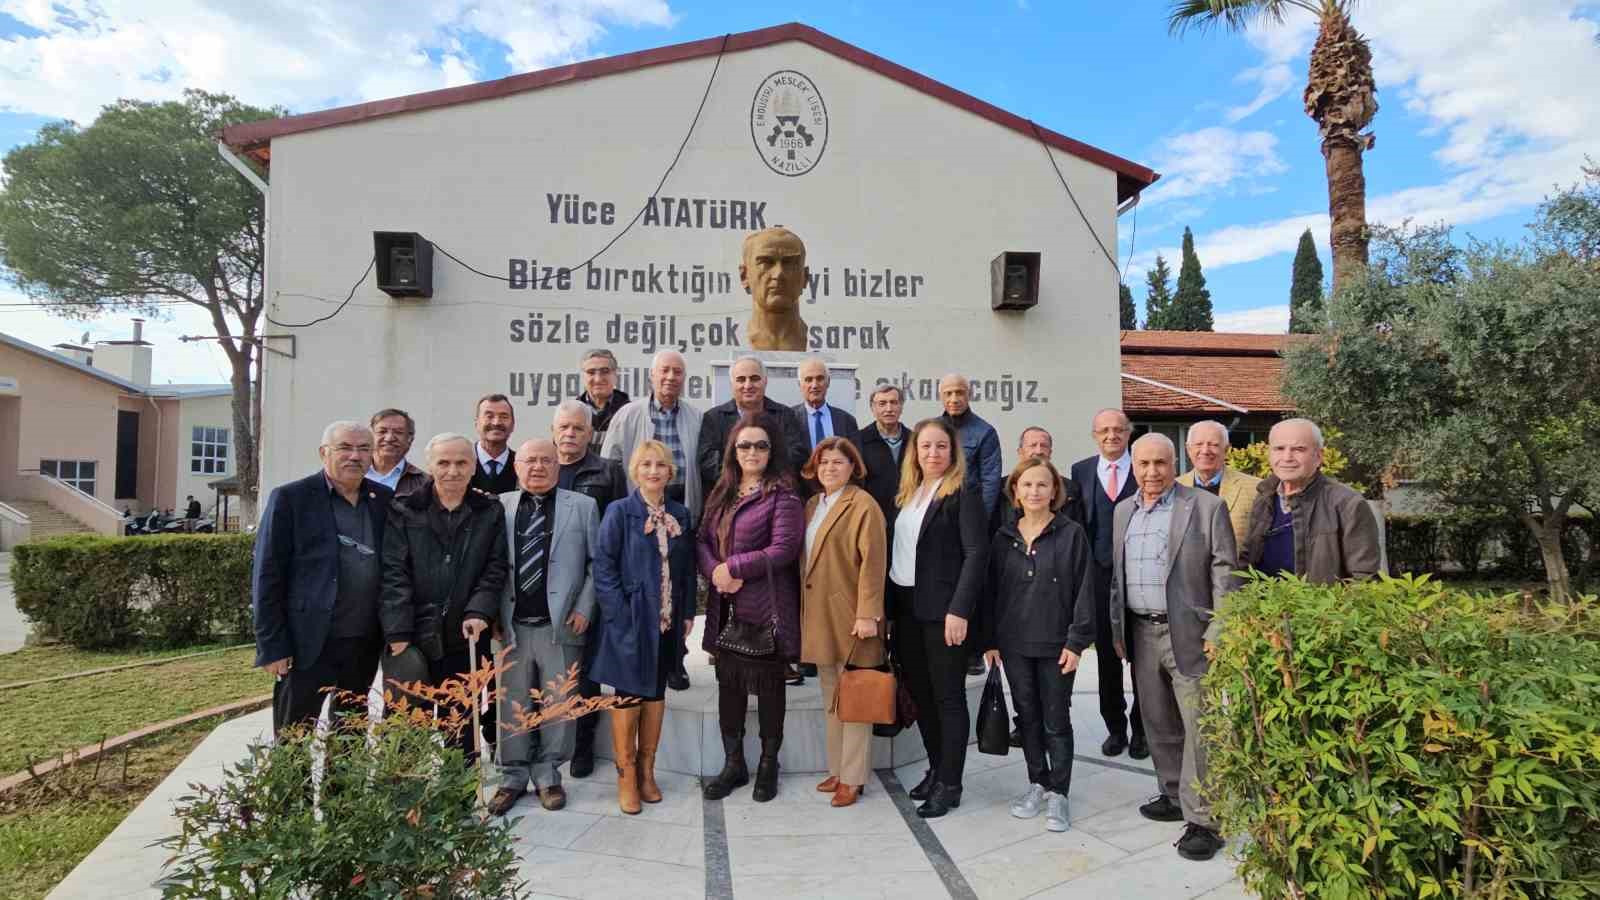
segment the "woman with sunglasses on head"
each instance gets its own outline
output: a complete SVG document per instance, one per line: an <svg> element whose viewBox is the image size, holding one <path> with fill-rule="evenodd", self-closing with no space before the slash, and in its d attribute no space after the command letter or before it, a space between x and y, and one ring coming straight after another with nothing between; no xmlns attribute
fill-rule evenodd
<svg viewBox="0 0 1600 900"><path fill-rule="evenodd" d="M703 788L707 799L720 799L751 780L742 748L749 694L757 695L761 750L752 797L758 802L770 801L777 793L779 749L782 745L787 669L800 653L798 559L805 529L802 506L783 459L784 448L776 443L782 432L770 414L744 414L729 433L720 478L707 497L697 545L700 572L709 580L703 647L717 658L719 724L725 753L724 769Z"/></svg>
<svg viewBox="0 0 1600 900"><path fill-rule="evenodd" d="M965 460L956 430L946 419L926 419L915 425L902 463L895 517L890 524L889 605L894 623L894 649L918 712L918 723L930 767L924 777L909 793L923 818L937 818L960 805L966 748L971 729L965 687L969 651L968 630L983 591L989 542L988 515L977 486L965 487Z"/></svg>

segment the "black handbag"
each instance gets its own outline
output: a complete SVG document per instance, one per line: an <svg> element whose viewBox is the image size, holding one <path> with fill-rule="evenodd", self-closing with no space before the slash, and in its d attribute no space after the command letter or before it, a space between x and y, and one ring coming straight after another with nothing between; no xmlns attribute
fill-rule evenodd
<svg viewBox="0 0 1600 900"><path fill-rule="evenodd" d="M1010 747L1009 734L1011 729L1010 716L1001 681L1000 667L991 665L981 698L976 723L976 733L979 751L986 754L1003 756L1008 754Z"/></svg>
<svg viewBox="0 0 1600 900"><path fill-rule="evenodd" d="M743 656L760 658L775 657L777 653L777 636L778 622L776 612L776 597L773 601L773 614L770 620L764 623L754 623L737 620L734 615L734 605L727 596L718 591L717 595L725 601L723 625L718 634L716 644L718 650L735 653ZM765 558L769 588L775 592L770 559Z"/></svg>

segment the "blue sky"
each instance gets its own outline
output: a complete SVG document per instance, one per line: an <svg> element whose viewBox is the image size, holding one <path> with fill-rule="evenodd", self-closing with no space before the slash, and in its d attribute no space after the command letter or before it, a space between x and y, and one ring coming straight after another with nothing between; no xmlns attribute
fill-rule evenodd
<svg viewBox="0 0 1600 900"><path fill-rule="evenodd" d="M390 4L336 2L315 6L267 0L249 5L189 0L0 0L0 151L30 139L41 123L66 116L87 122L99 106L120 96L166 98L189 86L228 91L249 102L306 111L797 20L1073 137L1158 169L1165 177L1142 201L1127 279L1143 309L1143 270L1164 250L1174 266L1183 227L1193 228L1221 329L1283 330L1294 241L1309 224L1326 263L1326 187L1315 127L1300 108L1306 57L1314 32L1310 18L1292 10L1288 22L1243 36L1219 33L1167 36L1164 1L1134 0L1113 4L1034 0L952 3L715 3L702 0L435 0L416 21L400 20ZM1576 178L1586 152L1600 156L1600 108L1589 87L1600 82L1600 4L1591 0L1372 0L1357 6L1357 24L1373 41L1381 110L1373 126L1378 146L1365 157L1371 221L1448 220L1476 237L1516 239L1541 195ZM0 329L43 344L77 336L86 326L0 306ZM213 349L193 345L164 357L158 378L211 381L223 370ZM1129 259L1134 218L1122 218L1119 259ZM103 337L126 327L110 319L87 326ZM153 327L157 336L186 330L181 321ZM0 305L18 299L0 285Z"/></svg>

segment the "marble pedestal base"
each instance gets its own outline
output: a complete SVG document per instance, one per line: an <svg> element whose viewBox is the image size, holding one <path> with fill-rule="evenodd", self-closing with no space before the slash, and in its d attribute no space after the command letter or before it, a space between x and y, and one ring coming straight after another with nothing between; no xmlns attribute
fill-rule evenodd
<svg viewBox="0 0 1600 900"><path fill-rule="evenodd" d="M685 774L709 776L719 773L725 759L718 725L716 675L700 645L704 620L701 616L689 641L690 650L686 665L692 685L688 691L667 691L663 731L656 764L657 769ZM818 678L807 678L804 686L787 688L784 739L779 758L783 773L825 773L827 769L826 750L826 717ZM898 767L927 758L915 725L893 738L872 738L871 768ZM752 767L760 752L755 702L752 697L746 723L745 755ZM600 713L595 746L597 759L612 760L609 714ZM967 682L968 705L975 717L984 682L983 676L973 676Z"/></svg>

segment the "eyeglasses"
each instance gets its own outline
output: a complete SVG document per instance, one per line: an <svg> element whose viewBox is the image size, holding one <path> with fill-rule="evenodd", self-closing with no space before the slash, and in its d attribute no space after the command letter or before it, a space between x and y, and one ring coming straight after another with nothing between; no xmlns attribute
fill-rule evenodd
<svg viewBox="0 0 1600 900"><path fill-rule="evenodd" d="M767 440L753 442L743 441L735 444L736 451L741 452L748 452L752 451L767 452L771 450L771 445Z"/></svg>
<svg viewBox="0 0 1600 900"><path fill-rule="evenodd" d="M360 556L372 556L376 555L376 551L372 548L361 542L342 534L338 534L338 540L341 545L355 549Z"/></svg>

